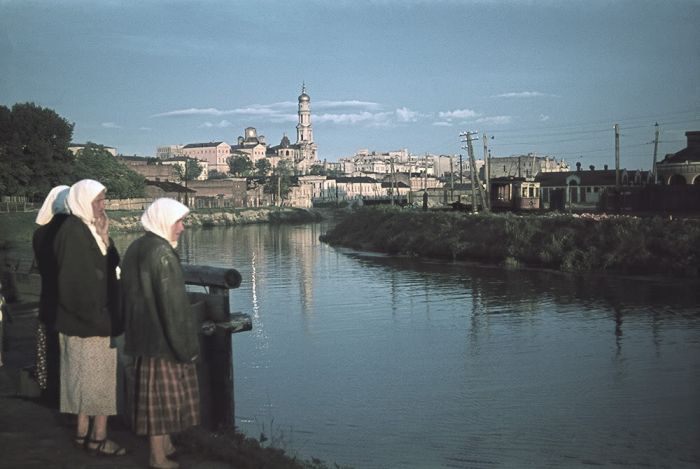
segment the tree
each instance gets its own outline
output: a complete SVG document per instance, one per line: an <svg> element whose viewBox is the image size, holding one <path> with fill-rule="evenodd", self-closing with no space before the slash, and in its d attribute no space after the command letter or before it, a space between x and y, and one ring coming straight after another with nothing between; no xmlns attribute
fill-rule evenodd
<svg viewBox="0 0 700 469"><path fill-rule="evenodd" d="M187 158L185 165L175 165L175 172L179 178L180 182L187 181L191 181L196 179L202 174L203 168L199 164L196 159L192 158Z"/></svg>
<svg viewBox="0 0 700 469"><path fill-rule="evenodd" d="M71 183L83 179L94 179L102 183L107 189L107 197L111 199L144 197L145 181L143 177L129 168L115 157L102 146L94 143L89 142L76 154Z"/></svg>
<svg viewBox="0 0 700 469"><path fill-rule="evenodd" d="M241 155L239 156L234 156L229 159L228 162L231 174L238 176L248 176L252 174L253 170L253 164L247 155Z"/></svg>
<svg viewBox="0 0 700 469"><path fill-rule="evenodd" d="M212 180L223 179L227 178L227 174L225 173L220 172L214 169L214 170L209 171L207 180Z"/></svg>
<svg viewBox="0 0 700 469"><path fill-rule="evenodd" d="M261 158L255 162L255 175L263 177L267 176L271 169L271 164L267 158Z"/></svg>
<svg viewBox="0 0 700 469"><path fill-rule="evenodd" d="M273 194L277 194L279 190L280 198L285 199L291 188L291 177L293 173L293 164L288 160L280 160L272 172L273 176L269 184L267 184L265 188L266 192Z"/></svg>
<svg viewBox="0 0 700 469"><path fill-rule="evenodd" d="M328 172L324 166L323 164L317 163L310 167L309 172L310 175L318 175L325 176L329 173Z"/></svg>
<svg viewBox="0 0 700 469"><path fill-rule="evenodd" d="M0 105L0 193L7 195L21 195L33 198L42 198L53 186L66 183L70 176L73 158L68 148L73 135L73 125L52 110L38 106L33 103L17 103L11 109Z"/></svg>

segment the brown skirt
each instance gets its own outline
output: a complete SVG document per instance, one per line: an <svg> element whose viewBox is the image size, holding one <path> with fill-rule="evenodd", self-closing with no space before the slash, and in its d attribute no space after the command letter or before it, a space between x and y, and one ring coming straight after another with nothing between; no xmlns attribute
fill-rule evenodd
<svg viewBox="0 0 700 469"><path fill-rule="evenodd" d="M181 431L200 422L199 393L195 364L183 364L160 358L144 357L137 357L135 365L135 401L133 419L133 427L137 435L163 435Z"/></svg>

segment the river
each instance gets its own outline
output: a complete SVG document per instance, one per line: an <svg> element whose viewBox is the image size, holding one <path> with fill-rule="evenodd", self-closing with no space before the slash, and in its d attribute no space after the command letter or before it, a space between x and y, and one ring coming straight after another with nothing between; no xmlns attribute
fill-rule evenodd
<svg viewBox="0 0 700 469"><path fill-rule="evenodd" d="M391 257L330 247L317 240L327 227L324 223L293 226L260 225L187 231L180 245L183 262L238 268L244 280L240 288L231 292L232 309L251 314L254 330L234 335L236 424L244 433L257 438L264 433L267 442L303 459L315 457L332 464L357 468L624 467L700 467L700 285L696 282L581 276L534 270L512 270L464 264ZM132 237L119 238L123 247Z"/></svg>

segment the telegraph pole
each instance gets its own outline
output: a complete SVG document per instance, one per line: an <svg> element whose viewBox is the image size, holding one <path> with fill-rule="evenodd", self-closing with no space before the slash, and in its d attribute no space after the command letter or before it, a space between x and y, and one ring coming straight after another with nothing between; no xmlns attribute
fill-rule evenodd
<svg viewBox="0 0 700 469"><path fill-rule="evenodd" d="M475 186L479 187L478 188L483 210L488 211L484 196L483 188L478 178L478 174L475 173L476 166L474 156L472 142L472 131L460 134L462 137L466 136L467 147L466 147L470 161L470 175L472 186L472 213L476 212L476 199Z"/></svg>
<svg viewBox="0 0 700 469"><path fill-rule="evenodd" d="M655 125L655 137L654 141L653 160L652 170L653 184L657 184L657 154L659 139L659 127L658 122Z"/></svg>
<svg viewBox="0 0 700 469"><path fill-rule="evenodd" d="M463 158L462 154L459 154L459 161L460 179L460 184L463 184L463 162L462 158Z"/></svg>
<svg viewBox="0 0 700 469"><path fill-rule="evenodd" d="M485 190L486 194L485 205L484 203L485 208L490 209L490 165L488 149L487 140L487 135L484 131L483 135L484 167Z"/></svg>
<svg viewBox="0 0 700 469"><path fill-rule="evenodd" d="M616 189L619 195L620 187L620 165L619 142L619 124L614 124L615 140L615 179Z"/></svg>

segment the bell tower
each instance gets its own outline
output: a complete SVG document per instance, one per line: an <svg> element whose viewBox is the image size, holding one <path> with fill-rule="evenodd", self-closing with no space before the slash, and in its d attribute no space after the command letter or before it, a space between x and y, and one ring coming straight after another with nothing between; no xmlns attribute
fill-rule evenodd
<svg viewBox="0 0 700 469"><path fill-rule="evenodd" d="M306 91L305 84L303 84L301 94L298 98L298 123L296 127L297 131L297 139L296 144L309 144L313 143L313 133L311 121L310 104L310 98Z"/></svg>

